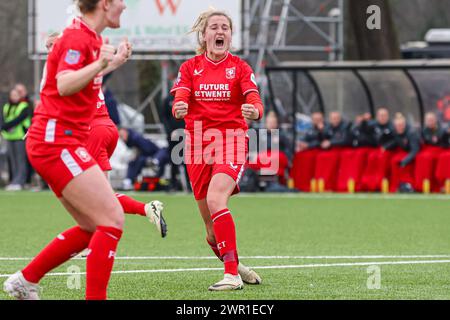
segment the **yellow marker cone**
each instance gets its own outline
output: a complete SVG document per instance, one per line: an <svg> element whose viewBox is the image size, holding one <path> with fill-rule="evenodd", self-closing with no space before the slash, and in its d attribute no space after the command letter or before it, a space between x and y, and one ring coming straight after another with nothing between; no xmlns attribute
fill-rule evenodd
<svg viewBox="0 0 450 320"><path fill-rule="evenodd" d="M325 184L324 179L319 179L318 182L318 191L319 193L323 193L325 190Z"/></svg>
<svg viewBox="0 0 450 320"><path fill-rule="evenodd" d="M289 178L287 182L287 185L289 189L294 189L295 185L294 184L294 180L291 178Z"/></svg>
<svg viewBox="0 0 450 320"><path fill-rule="evenodd" d="M317 193L317 183L316 179L312 178L314 179L311 179L310 184L310 188L311 192L315 193L316 191Z"/></svg>
<svg viewBox="0 0 450 320"><path fill-rule="evenodd" d="M386 194L389 193L389 180L387 178L383 178L382 183L381 190L382 188L382 193Z"/></svg>
<svg viewBox="0 0 450 320"><path fill-rule="evenodd" d="M428 179L424 179L423 182L422 190L424 194L429 194L430 192L430 180Z"/></svg>
<svg viewBox="0 0 450 320"><path fill-rule="evenodd" d="M347 187L348 193L354 193L355 191L355 183L354 179L349 179L347 183Z"/></svg>
<svg viewBox="0 0 450 320"><path fill-rule="evenodd" d="M445 190L446 194L450 194L450 179L447 179L445 183Z"/></svg>

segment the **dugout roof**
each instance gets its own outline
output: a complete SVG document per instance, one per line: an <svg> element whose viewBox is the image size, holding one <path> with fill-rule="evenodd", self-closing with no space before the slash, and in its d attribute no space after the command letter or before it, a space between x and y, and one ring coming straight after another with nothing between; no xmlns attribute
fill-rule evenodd
<svg viewBox="0 0 450 320"><path fill-rule="evenodd" d="M450 122L450 59L436 59L430 60L361 61L346 61L330 62L324 61L302 62L285 62L278 65L266 67L270 97L273 106L281 117L295 122L296 117L300 114L308 115L315 111L321 111L326 114L334 110L341 111L345 119L352 121L358 115L369 111L373 116L378 107L387 107L393 113L402 112L411 124L419 127L423 122L424 114L428 111L436 111L442 121Z"/></svg>

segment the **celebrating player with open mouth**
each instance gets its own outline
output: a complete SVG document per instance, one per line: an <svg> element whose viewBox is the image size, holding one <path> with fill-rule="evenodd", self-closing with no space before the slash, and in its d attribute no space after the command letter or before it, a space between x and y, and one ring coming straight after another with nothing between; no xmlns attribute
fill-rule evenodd
<svg viewBox="0 0 450 320"><path fill-rule="evenodd" d="M118 243L122 235L124 220L124 212L103 172L91 155L84 147L95 112L102 81L102 72L107 70L115 55L115 47L103 42L100 35L105 28L120 28L120 16L126 7L123 0L77 0L83 18L73 20L73 24L66 28L49 55L41 87L41 97L42 103L36 110L32 126L28 132L27 151L31 163L36 170L47 182L61 202L77 223L76 226L60 234L23 269L6 280L4 287L6 292L19 299L39 299L38 283L46 273L68 260L84 249L89 247L89 253L87 258L86 299L102 300L107 298L107 289Z"/></svg>
<svg viewBox="0 0 450 320"><path fill-rule="evenodd" d="M232 20L225 12L210 10L200 15L192 29L197 35L199 44L198 55L182 64L177 80L171 92L175 97L172 111L175 118L186 120L186 136L185 159L195 198L206 227L207 241L216 255L224 262L225 273L224 279L208 288L213 291L243 289L243 281L252 284L259 284L262 280L254 271L239 263L237 251L235 225L228 206L228 200L232 194L239 192L238 182L243 173L248 151L248 143L246 135L248 128L246 120L259 120L263 114L263 107L253 72L247 63L229 52L232 40ZM201 138L214 136L213 143Z"/></svg>

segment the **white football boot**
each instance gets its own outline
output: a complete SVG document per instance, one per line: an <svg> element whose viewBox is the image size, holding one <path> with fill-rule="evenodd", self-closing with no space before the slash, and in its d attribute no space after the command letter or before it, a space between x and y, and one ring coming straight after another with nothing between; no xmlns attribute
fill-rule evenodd
<svg viewBox="0 0 450 320"><path fill-rule="evenodd" d="M210 291L225 291L238 290L243 289L244 284L240 276L239 275L235 276L227 273L224 276L223 280L222 280L211 286L209 288Z"/></svg>
<svg viewBox="0 0 450 320"><path fill-rule="evenodd" d="M39 294L40 288L37 284L30 283L24 278L21 271L19 271L9 277L4 283L3 290L10 296L19 300L40 300Z"/></svg>
<svg viewBox="0 0 450 320"><path fill-rule="evenodd" d="M167 225L163 217L162 213L164 208L162 202L155 200L154 200L145 205L145 209L146 215L149 219L151 223L155 224L158 231L164 239L165 236L166 238L167 232Z"/></svg>
<svg viewBox="0 0 450 320"><path fill-rule="evenodd" d="M262 283L262 280L260 276L253 270L239 262L238 268L238 272L241 277L243 282L247 284L257 285Z"/></svg>

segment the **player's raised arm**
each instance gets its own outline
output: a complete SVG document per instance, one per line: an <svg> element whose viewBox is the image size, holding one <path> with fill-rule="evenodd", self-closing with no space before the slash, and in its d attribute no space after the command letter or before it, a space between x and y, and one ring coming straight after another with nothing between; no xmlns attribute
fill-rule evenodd
<svg viewBox="0 0 450 320"><path fill-rule="evenodd" d="M127 37L125 37L119 45L115 54L112 60L109 64L107 68L103 71L104 76L105 75L117 69L127 62L131 56L132 54L132 44L129 42Z"/></svg>
<svg viewBox="0 0 450 320"><path fill-rule="evenodd" d="M69 96L80 91L84 88L102 71L107 68L109 63L113 60L115 52L115 48L107 43L106 43L101 46L99 59L84 67L78 70L74 71L66 71L62 73L57 76L57 85L58 91L61 96Z"/></svg>

